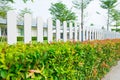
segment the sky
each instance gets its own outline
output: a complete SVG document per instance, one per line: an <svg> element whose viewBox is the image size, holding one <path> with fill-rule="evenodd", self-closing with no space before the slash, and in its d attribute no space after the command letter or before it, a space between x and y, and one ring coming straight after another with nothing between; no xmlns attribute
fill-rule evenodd
<svg viewBox="0 0 120 80"><path fill-rule="evenodd" d="M49 7L50 9L51 3L55 3L59 1L61 1L65 4L66 4L69 9L71 8L73 4L72 5L72 0L34 0L34 2L31 2L23 3L22 0L15 0L15 3L11 5L15 8L16 8L16 12L19 12L20 9L24 9L26 7L31 9L33 14L32 15L34 18L38 16L42 17L45 22L48 18L52 17L50 14L49 9L48 11ZM88 26L87 27L91 25L92 24L93 24L95 25L90 27L93 27L98 28L105 27L106 29L106 23L107 19L106 14L106 10L101 8L100 5L100 4L99 0L93 0L88 6L85 11L85 17L86 15L85 19L84 26ZM80 18L80 14L78 10L73 9L74 13L75 11L78 17L78 21L81 21L79 20ZM101 13L99 14L95 13L97 12ZM117 1L120 2L120 0ZM118 8L120 7L119 5Z"/></svg>

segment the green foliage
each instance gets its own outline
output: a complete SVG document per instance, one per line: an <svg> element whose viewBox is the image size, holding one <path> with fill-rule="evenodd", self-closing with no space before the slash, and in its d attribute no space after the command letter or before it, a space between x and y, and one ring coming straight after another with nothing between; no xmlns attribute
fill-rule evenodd
<svg viewBox="0 0 120 80"><path fill-rule="evenodd" d="M0 0L0 17L2 18L6 18L7 13L9 10L13 10L12 7L11 8L8 4L8 1Z"/></svg>
<svg viewBox="0 0 120 80"><path fill-rule="evenodd" d="M4 42L8 40L7 39L5 36L1 36L3 37L0 37L0 42Z"/></svg>
<svg viewBox="0 0 120 80"><path fill-rule="evenodd" d="M84 10L87 6L92 0L83 0L83 3L82 0L73 0L72 2L74 6L72 7L75 7L77 9L82 9L82 6Z"/></svg>
<svg viewBox="0 0 120 80"><path fill-rule="evenodd" d="M115 8L117 5L116 6L117 0L100 0L102 4L101 5L101 6L103 9L107 9L107 18L108 16L107 23L107 30L109 30L110 22L110 16L111 10Z"/></svg>
<svg viewBox="0 0 120 80"><path fill-rule="evenodd" d="M110 14L112 19L115 23L114 26L116 27L120 26L120 10L112 9Z"/></svg>
<svg viewBox="0 0 120 80"><path fill-rule="evenodd" d="M85 43L75 42L69 42L63 43L65 42L60 42L54 43L54 42L46 44L40 43L36 43L32 44L32 43L27 44L23 44L9 45L5 43L1 44L0 45L0 80L99 80L108 72L110 67L120 58L120 54L118 57L118 53L114 52L120 49L120 40L106 40L104 41L84 42Z"/></svg>
<svg viewBox="0 0 120 80"><path fill-rule="evenodd" d="M7 37L0 37L0 42L6 42L7 41ZM17 37L17 41L24 41L24 37L20 36L22 37L18 36L20 37ZM32 41L37 41L37 37L32 37ZM44 40L47 40L47 37L43 37Z"/></svg>
<svg viewBox="0 0 120 80"><path fill-rule="evenodd" d="M101 5L102 8L107 9L111 9L115 7L117 5L115 5L117 1L118 0L100 0L102 4Z"/></svg>
<svg viewBox="0 0 120 80"><path fill-rule="evenodd" d="M32 13L31 9L27 8L22 9L24 10L20 10L19 17L18 16L18 21L23 21L24 15L27 13L32 14Z"/></svg>
<svg viewBox="0 0 120 80"><path fill-rule="evenodd" d="M24 37L17 37L17 41L24 41ZM32 41L37 41L37 37L32 37ZM47 40L47 37L42 38L45 40Z"/></svg>
<svg viewBox="0 0 120 80"><path fill-rule="evenodd" d="M53 4L53 2L50 8L49 9L50 13L53 17L54 20L58 19L59 20L62 22L64 21L75 20L76 18L76 17L75 13L68 9L66 5L61 2L60 2Z"/></svg>

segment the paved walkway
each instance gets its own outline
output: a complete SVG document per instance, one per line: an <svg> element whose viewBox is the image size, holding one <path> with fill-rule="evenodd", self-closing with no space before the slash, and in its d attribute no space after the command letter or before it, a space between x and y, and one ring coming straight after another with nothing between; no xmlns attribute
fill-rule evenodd
<svg viewBox="0 0 120 80"><path fill-rule="evenodd" d="M119 63L115 66L111 68L111 71L101 80L120 80L120 61L117 62Z"/></svg>

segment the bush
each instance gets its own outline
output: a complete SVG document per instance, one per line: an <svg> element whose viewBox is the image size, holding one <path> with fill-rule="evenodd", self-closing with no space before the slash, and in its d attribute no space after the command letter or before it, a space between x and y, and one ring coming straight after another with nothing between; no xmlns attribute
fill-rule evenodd
<svg viewBox="0 0 120 80"><path fill-rule="evenodd" d="M24 37L17 37L17 41L24 41ZM37 37L32 37L32 41L37 41ZM42 38L45 40L47 40L47 37Z"/></svg>
<svg viewBox="0 0 120 80"><path fill-rule="evenodd" d="M82 42L84 43L76 42L69 42L63 43L65 42L60 42L54 43L54 42L46 44L40 43L20 44L12 45L4 44L0 44L0 80L6 79L7 80L30 80L28 79L37 80L100 80L109 70L111 66L115 64L118 59L119 61L120 56L117 52L120 48L120 40L106 40L102 41Z"/></svg>
<svg viewBox="0 0 120 80"><path fill-rule="evenodd" d="M4 37L0 37L0 41L2 42L7 41L7 38L3 36Z"/></svg>
<svg viewBox="0 0 120 80"><path fill-rule="evenodd" d="M17 41L24 41L24 37L19 36L18 38L17 36Z"/></svg>
<svg viewBox="0 0 120 80"><path fill-rule="evenodd" d="M24 37L22 36L18 36L17 39L17 41L24 41ZM3 42L7 41L7 37L0 37L0 41ZM37 41L37 37L32 37L32 41ZM47 40L47 37L43 37L43 40ZM53 38L54 40L54 37Z"/></svg>

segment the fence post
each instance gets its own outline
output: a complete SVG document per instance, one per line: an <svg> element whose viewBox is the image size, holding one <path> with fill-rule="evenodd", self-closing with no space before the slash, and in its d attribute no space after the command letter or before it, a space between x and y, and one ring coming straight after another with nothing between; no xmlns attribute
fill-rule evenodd
<svg viewBox="0 0 120 80"><path fill-rule="evenodd" d="M75 30L74 35L75 33L74 37L75 35L74 39L75 37L75 41L77 41L77 31L78 29L76 21L75 24Z"/></svg>
<svg viewBox="0 0 120 80"><path fill-rule="evenodd" d="M67 40L67 22L65 20L63 23L63 41L66 42Z"/></svg>
<svg viewBox="0 0 120 80"><path fill-rule="evenodd" d="M81 26L79 24L79 41L83 41L80 39L82 38L81 31Z"/></svg>
<svg viewBox="0 0 120 80"><path fill-rule="evenodd" d="M69 30L70 28L69 32L70 36L69 35L70 40L73 40L73 32L72 23L70 23L70 25Z"/></svg>
<svg viewBox="0 0 120 80"><path fill-rule="evenodd" d="M0 38L1 36L1 26L0 28Z"/></svg>
<svg viewBox="0 0 120 80"><path fill-rule="evenodd" d="M37 42L43 42L43 19L40 17L38 17L37 20Z"/></svg>
<svg viewBox="0 0 120 80"><path fill-rule="evenodd" d="M48 42L52 42L53 38L53 34L52 27L53 27L52 23L52 19L50 17L48 20Z"/></svg>
<svg viewBox="0 0 120 80"><path fill-rule="evenodd" d="M56 20L56 41L59 41L60 39L60 21L58 20Z"/></svg>
<svg viewBox="0 0 120 80"><path fill-rule="evenodd" d="M82 36L83 39L81 40L85 41L85 26L82 31L82 35L83 37Z"/></svg>
<svg viewBox="0 0 120 80"><path fill-rule="evenodd" d="M10 44L15 44L17 41L17 20L16 13L14 11L10 11L8 12L7 13L7 43Z"/></svg>
<svg viewBox="0 0 120 80"><path fill-rule="evenodd" d="M91 35L92 37L91 32L91 28L89 28L89 34L90 32L89 37L90 42L91 40Z"/></svg>
<svg viewBox="0 0 120 80"><path fill-rule="evenodd" d="M24 43L29 43L31 40L31 29L32 23L32 19L30 14L26 13L24 16Z"/></svg>
<svg viewBox="0 0 120 80"><path fill-rule="evenodd" d="M86 40L88 40L88 27L85 27L86 31Z"/></svg>

